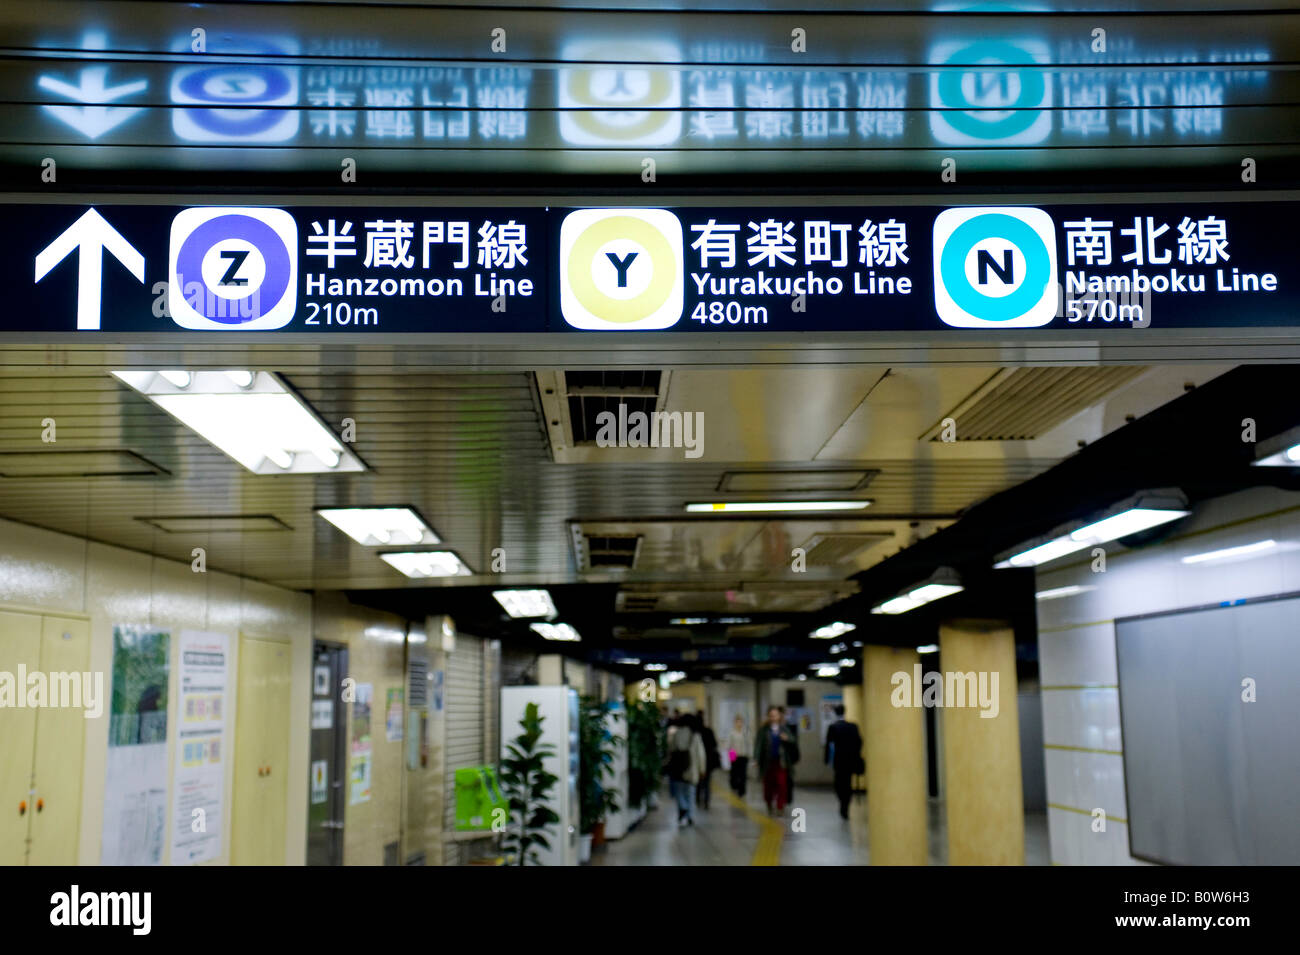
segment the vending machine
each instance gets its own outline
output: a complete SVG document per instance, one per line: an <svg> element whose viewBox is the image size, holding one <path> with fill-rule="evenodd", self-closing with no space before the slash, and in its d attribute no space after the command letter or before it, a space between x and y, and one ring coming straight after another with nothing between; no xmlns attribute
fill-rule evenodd
<svg viewBox="0 0 1300 955"><path fill-rule="evenodd" d="M544 760L545 769L559 778L546 802L561 820L547 833L550 849L538 847L536 851L542 865L577 865L579 852L580 804L578 790L579 754L579 701L577 692L568 686L511 686L502 688L500 714L502 757L508 754L507 746L523 731L520 722L529 703L536 703L542 718L540 744L552 746L553 754Z"/></svg>

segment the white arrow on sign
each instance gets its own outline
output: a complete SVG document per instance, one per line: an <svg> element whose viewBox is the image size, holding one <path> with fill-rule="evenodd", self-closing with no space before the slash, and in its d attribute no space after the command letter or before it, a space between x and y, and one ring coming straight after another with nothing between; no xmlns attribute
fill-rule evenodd
<svg viewBox="0 0 1300 955"><path fill-rule="evenodd" d="M92 66L80 70L78 85L74 85L51 76L38 77L38 86L46 90L86 104L80 107L56 105L44 105L43 109L89 138L95 139L144 109L140 107L105 105L116 99L146 90L148 80L137 80L109 87L107 83L108 66Z"/></svg>
<svg viewBox="0 0 1300 955"><path fill-rule="evenodd" d="M79 250L77 308L77 330L96 330L100 328L103 253L106 249L143 284L145 261L143 255L136 249L94 209L92 207L35 257L35 283L39 281L74 250Z"/></svg>

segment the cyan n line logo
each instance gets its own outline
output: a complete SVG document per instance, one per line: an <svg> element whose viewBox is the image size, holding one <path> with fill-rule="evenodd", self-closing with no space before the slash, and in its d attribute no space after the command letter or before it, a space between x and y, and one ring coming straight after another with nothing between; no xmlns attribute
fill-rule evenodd
<svg viewBox="0 0 1300 955"><path fill-rule="evenodd" d="M930 63L950 68L930 72L931 132L938 143L957 146L1000 145L1026 145L1044 141L1052 130L1052 76L1033 64L1051 63L1050 51L1041 43L1029 41L979 40L973 43L943 43L931 50ZM958 66L970 66L970 70L959 70Z"/></svg>
<svg viewBox="0 0 1300 955"><path fill-rule="evenodd" d="M660 209L591 209L572 212L565 217L560 230L560 284L561 312L569 326L590 330L643 330L667 328L677 323L683 312L685 283L682 226L675 213Z"/></svg>
<svg viewBox="0 0 1300 955"><path fill-rule="evenodd" d="M933 239L935 299L936 312L945 324L956 327L1037 327L1050 323L1057 313L1057 263L1054 225L1049 215L1041 209L1013 207L975 207L945 210L935 218Z"/></svg>

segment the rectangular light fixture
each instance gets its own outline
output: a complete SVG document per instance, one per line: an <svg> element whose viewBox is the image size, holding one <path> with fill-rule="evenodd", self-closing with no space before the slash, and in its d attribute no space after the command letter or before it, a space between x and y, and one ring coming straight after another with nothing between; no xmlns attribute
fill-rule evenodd
<svg viewBox="0 0 1300 955"><path fill-rule="evenodd" d="M670 619L669 624L672 626L686 626L703 625L709 622L707 617L677 617Z"/></svg>
<svg viewBox="0 0 1300 955"><path fill-rule="evenodd" d="M1256 466L1278 466L1293 467L1300 466L1300 444L1295 444L1281 451L1268 455L1252 463Z"/></svg>
<svg viewBox="0 0 1300 955"><path fill-rule="evenodd" d="M1185 564L1193 564L1233 559L1263 552L1277 547L1276 541L1269 539L1249 544L1226 548L1184 557L1180 561Z"/></svg>
<svg viewBox="0 0 1300 955"><path fill-rule="evenodd" d="M996 568L1038 566L1083 549L1116 540L1186 516L1191 512L1182 508L1133 506L1028 549L995 564Z"/></svg>
<svg viewBox="0 0 1300 955"><path fill-rule="evenodd" d="M164 468L134 452L122 449L103 450L49 450L22 452L0 452L0 479L17 479L143 477L165 476L170 473Z"/></svg>
<svg viewBox="0 0 1300 955"><path fill-rule="evenodd" d="M651 663L649 664L645 664L644 668L646 671L659 672L667 671L668 668L666 664L658 663Z"/></svg>
<svg viewBox="0 0 1300 955"><path fill-rule="evenodd" d="M385 562L410 578L434 578L473 575L471 571L456 554L450 551L415 551L386 553L379 555Z"/></svg>
<svg viewBox="0 0 1300 955"><path fill-rule="evenodd" d="M538 622L530 625L530 629L537 633L547 640L569 642L579 642L581 638L577 631L571 625L564 623L552 623Z"/></svg>
<svg viewBox="0 0 1300 955"><path fill-rule="evenodd" d="M839 669L836 665L829 667L819 667L816 671L816 676L820 678L832 678L839 675Z"/></svg>
<svg viewBox="0 0 1300 955"><path fill-rule="evenodd" d="M341 473L366 471L366 467L278 377L268 372L230 371L114 371L110 373L179 420L183 424L255 474Z"/></svg>
<svg viewBox="0 0 1300 955"><path fill-rule="evenodd" d="M686 503L686 511L690 513L700 513L811 512L849 510L862 510L871 504L871 500L798 500L796 501L757 501L694 503Z"/></svg>
<svg viewBox="0 0 1300 955"><path fill-rule="evenodd" d="M316 513L342 531L358 543L366 546L438 544L442 539L409 507L362 507L357 508L317 508Z"/></svg>
<svg viewBox="0 0 1300 955"><path fill-rule="evenodd" d="M941 569L929 580L913 588L908 592L885 601L872 609L872 613L893 615L908 612L935 601L963 591L964 587L960 583L956 583L956 578L951 570Z"/></svg>
<svg viewBox="0 0 1300 955"><path fill-rule="evenodd" d="M1037 600L1050 600L1062 598L1093 590L1093 586L1069 585L1037 592L1035 596Z"/></svg>
<svg viewBox="0 0 1300 955"><path fill-rule="evenodd" d="M916 647L918 654L929 654L939 652L939 645L935 644L930 644Z"/></svg>
<svg viewBox="0 0 1300 955"><path fill-rule="evenodd" d="M809 637L813 639L833 639L845 633L851 632L856 629L856 625L837 621L818 628L810 633Z"/></svg>
<svg viewBox="0 0 1300 955"><path fill-rule="evenodd" d="M513 618L550 618L556 616L557 612L548 591L542 589L494 590L493 596L507 613Z"/></svg>

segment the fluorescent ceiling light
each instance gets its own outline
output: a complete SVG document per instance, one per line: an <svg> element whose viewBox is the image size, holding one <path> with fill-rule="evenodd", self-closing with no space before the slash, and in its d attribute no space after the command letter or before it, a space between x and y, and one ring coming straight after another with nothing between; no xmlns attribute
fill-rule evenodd
<svg viewBox="0 0 1300 955"><path fill-rule="evenodd" d="M919 654L929 654L938 652L940 648L938 644L931 644L919 646L916 649Z"/></svg>
<svg viewBox="0 0 1300 955"><path fill-rule="evenodd" d="M830 667L821 667L817 669L816 676L823 678L834 677L839 675L839 668L834 666Z"/></svg>
<svg viewBox="0 0 1300 955"><path fill-rule="evenodd" d="M1189 556L1182 558L1181 562L1185 564L1192 564L1230 559L1254 554L1273 549L1277 546L1276 541L1269 539L1249 544L1226 548Z"/></svg>
<svg viewBox="0 0 1300 955"><path fill-rule="evenodd" d="M1110 542L1186 516L1191 512L1185 509L1170 508L1130 507L1113 515L1083 526L1076 530L1014 555L994 566L999 568L1037 566L1086 548Z"/></svg>
<svg viewBox="0 0 1300 955"><path fill-rule="evenodd" d="M472 572L455 553L448 551L420 551L408 552L385 553L378 555L392 567L411 578L430 578L437 577L470 576Z"/></svg>
<svg viewBox="0 0 1300 955"><path fill-rule="evenodd" d="M616 664L623 665L640 665L641 663L640 659L636 658L625 657L623 658L619 658L614 661Z"/></svg>
<svg viewBox="0 0 1300 955"><path fill-rule="evenodd" d="M552 623L538 622L530 625L530 629L537 633L547 640L569 642L579 642L581 638L577 631L571 625L564 623Z"/></svg>
<svg viewBox="0 0 1300 955"><path fill-rule="evenodd" d="M232 377L240 372L113 371L114 375L249 470L257 474L289 474L358 472L367 470L357 457L344 447L316 415L274 375L266 372L246 372L253 377L248 387L240 387Z"/></svg>
<svg viewBox="0 0 1300 955"><path fill-rule="evenodd" d="M851 632L856 629L856 625L837 621L818 628L809 634L810 638L817 639L833 639L845 633Z"/></svg>
<svg viewBox="0 0 1300 955"><path fill-rule="evenodd" d="M554 617L557 612L548 591L541 589L522 589L493 591L493 596L508 614L513 618Z"/></svg>
<svg viewBox="0 0 1300 955"><path fill-rule="evenodd" d="M442 542L435 532L410 508L363 507L359 508L318 508L316 512L322 517L357 542L367 546L437 544Z"/></svg>
<svg viewBox="0 0 1300 955"><path fill-rule="evenodd" d="M708 623L708 617L678 617L670 619L669 624L675 626L685 626L702 625Z"/></svg>
<svg viewBox="0 0 1300 955"><path fill-rule="evenodd" d="M885 601L873 609L871 613L886 614L901 614L965 590L962 585L953 583L943 583L933 580L921 584L904 594ZM942 576L951 578L952 572L948 571Z"/></svg>
<svg viewBox="0 0 1300 955"><path fill-rule="evenodd" d="M839 660L839 667L851 667L855 666L857 661L850 657Z"/></svg>
<svg viewBox="0 0 1300 955"><path fill-rule="evenodd" d="M658 672L667 670L667 665L660 663L651 663L644 666L645 671L649 671Z"/></svg>
<svg viewBox="0 0 1300 955"><path fill-rule="evenodd" d="M731 513L860 510L870 506L871 500L825 500L823 501L793 501L689 503L685 506L688 513Z"/></svg>
<svg viewBox="0 0 1300 955"><path fill-rule="evenodd" d="M719 624L729 625L742 624L747 624L751 622L751 617L719 617L716 622Z"/></svg>
<svg viewBox="0 0 1300 955"><path fill-rule="evenodd" d="M675 683L685 679L686 673L682 671L669 671L664 675L664 679L669 683Z"/></svg>
<svg viewBox="0 0 1300 955"><path fill-rule="evenodd" d="M1171 521L1189 514L1188 510L1159 509L1135 507L1115 515L1085 526L1071 533L1070 536L1073 540L1099 544L1125 537Z"/></svg>
<svg viewBox="0 0 1300 955"><path fill-rule="evenodd" d="M1037 592L1035 596L1037 600L1050 600L1062 598L1096 589L1091 586L1069 585Z"/></svg>
<svg viewBox="0 0 1300 955"><path fill-rule="evenodd" d="M1089 545L1087 541L1078 541L1067 535L1050 541L1013 556L995 566L1000 568L1009 566L1018 567L1029 567L1048 562L1085 548Z"/></svg>
<svg viewBox="0 0 1300 955"><path fill-rule="evenodd" d="M1276 453L1268 455L1254 462L1255 466L1278 466L1293 467L1300 463L1300 444L1296 444Z"/></svg>

